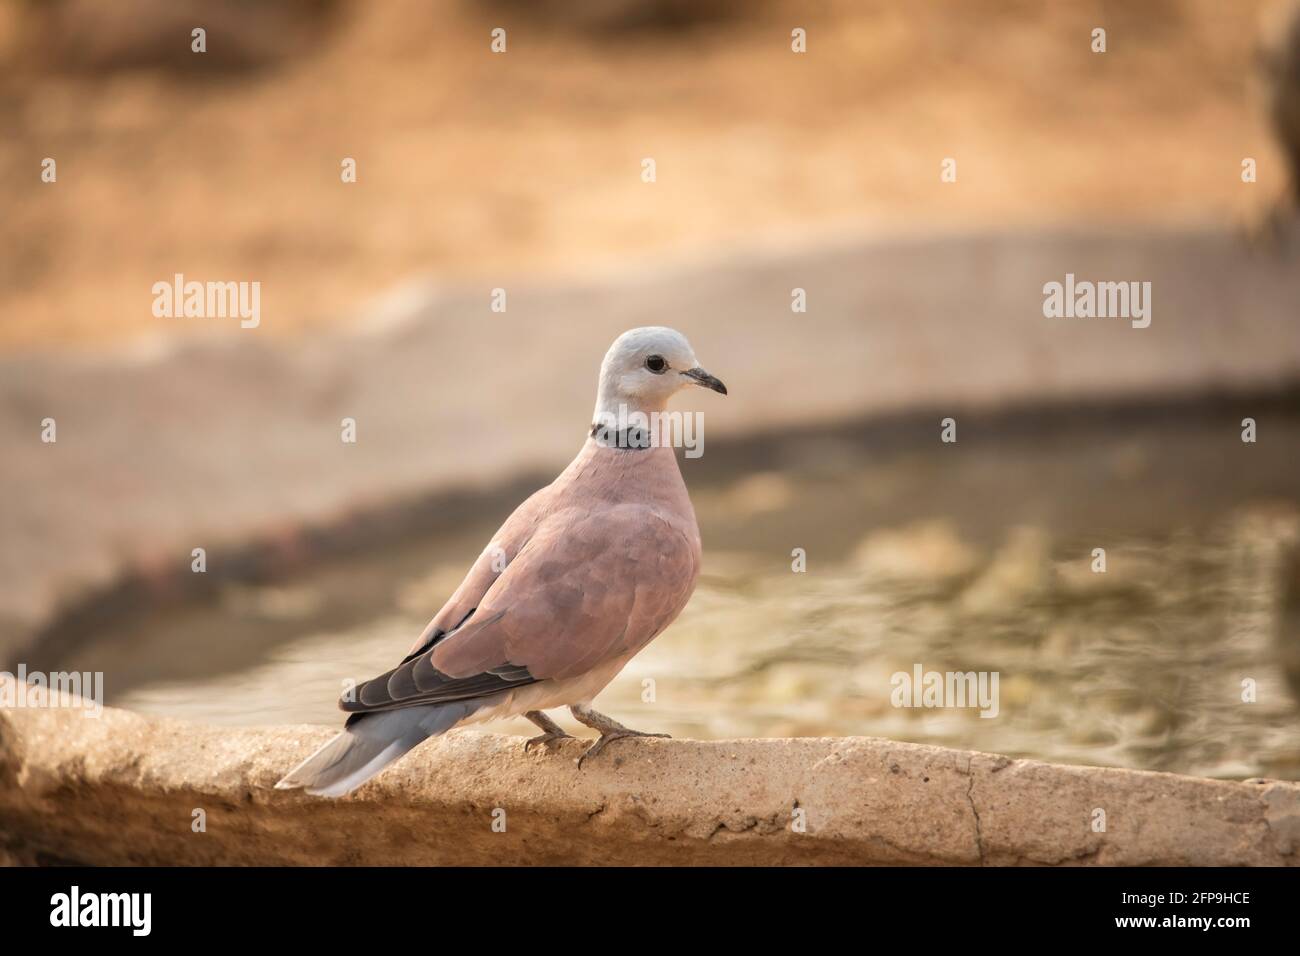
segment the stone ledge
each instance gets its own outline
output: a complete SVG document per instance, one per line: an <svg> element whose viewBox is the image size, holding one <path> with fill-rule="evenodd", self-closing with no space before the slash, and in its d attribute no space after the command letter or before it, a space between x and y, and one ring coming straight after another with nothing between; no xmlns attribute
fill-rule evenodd
<svg viewBox="0 0 1300 956"><path fill-rule="evenodd" d="M97 720L70 709L2 709L0 713L0 861L103 864L362 864L538 864L1293 865L1300 861L1300 784L1274 781L1226 782L1160 773L1057 765L871 738L620 741L580 771L574 764L583 744L568 740L559 752L524 754L521 739L464 731L427 743L348 799L333 801L272 789L279 776L334 732L323 727L215 728L106 708ZM1091 832L1094 807L1106 811L1106 833ZM192 832L195 808L206 811L206 832ZM492 831L494 809L505 810L506 832ZM794 809L805 811L806 833L794 832Z"/></svg>

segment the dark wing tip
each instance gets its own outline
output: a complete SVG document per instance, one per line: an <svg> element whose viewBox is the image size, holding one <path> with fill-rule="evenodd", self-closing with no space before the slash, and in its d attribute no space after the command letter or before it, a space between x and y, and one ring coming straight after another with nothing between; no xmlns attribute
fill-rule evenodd
<svg viewBox="0 0 1300 956"><path fill-rule="evenodd" d="M345 695L339 699L339 709L354 716L366 713L415 706L461 701L490 696L512 688L538 682L525 666L506 663L469 677L453 678L431 666L427 657L423 657L356 686L351 696Z"/></svg>

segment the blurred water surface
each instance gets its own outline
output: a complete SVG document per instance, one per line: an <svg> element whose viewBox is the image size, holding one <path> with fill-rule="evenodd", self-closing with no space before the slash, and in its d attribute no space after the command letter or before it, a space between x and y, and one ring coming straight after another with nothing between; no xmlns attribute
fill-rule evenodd
<svg viewBox="0 0 1300 956"><path fill-rule="evenodd" d="M596 703L631 726L688 737L872 735L1053 760L1230 777L1300 778L1300 718L1281 654L1300 637L1279 632L1281 561L1296 537L1300 484L1284 449L1300 444L1300 420L1276 422L1269 446L1244 446L1224 422L1202 419L1173 427L1160 423L1059 430L981 440L981 450L889 448L880 453L856 435L793 436L743 453L723 452L708 470L684 463L706 540L705 568L694 598L678 622L632 662ZM238 724L338 723L335 701L345 679L363 680L397 663L504 515L485 512L444 535L324 567L288 583L226 587L216 601L160 613L102 635L76 655L77 668L106 670L110 705L210 722ZM927 671L997 671L1000 713L986 720L973 709L898 708L891 704L891 675L920 665ZM488 726L520 734L533 729L522 719ZM1106 548L1106 573L1091 570L1096 547ZM794 548L807 551L807 571L792 571ZM1254 703L1241 699L1247 679L1257 688Z"/></svg>

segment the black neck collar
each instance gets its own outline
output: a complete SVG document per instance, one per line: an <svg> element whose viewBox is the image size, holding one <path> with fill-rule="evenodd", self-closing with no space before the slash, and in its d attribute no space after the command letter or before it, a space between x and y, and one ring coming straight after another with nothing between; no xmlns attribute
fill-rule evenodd
<svg viewBox="0 0 1300 956"><path fill-rule="evenodd" d="M604 447L616 448L624 450L643 450L652 447L650 431L647 429L630 426L622 430L617 430L611 426L594 423L591 428L590 435L596 442Z"/></svg>

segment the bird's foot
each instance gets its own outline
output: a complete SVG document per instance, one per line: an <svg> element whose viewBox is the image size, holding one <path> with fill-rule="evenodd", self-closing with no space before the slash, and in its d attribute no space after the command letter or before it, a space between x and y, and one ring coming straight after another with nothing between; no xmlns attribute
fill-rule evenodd
<svg viewBox="0 0 1300 956"><path fill-rule="evenodd" d="M598 755L611 742L618 739L633 737L671 738L669 734L661 733L650 733L637 731L626 728L621 728L604 733L589 747L583 753L578 759L577 763L580 770L585 761Z"/></svg>
<svg viewBox="0 0 1300 956"><path fill-rule="evenodd" d="M649 733L633 730L585 705L571 705L570 710L573 717L579 722L600 732L600 737L578 759L579 770L586 759L597 756L612 740L630 737L647 737L670 738L669 734Z"/></svg>
<svg viewBox="0 0 1300 956"><path fill-rule="evenodd" d="M527 741L524 746L525 753L529 752L534 745L540 745L549 751L555 742L572 737L542 711L530 711L523 714L527 719L544 731L544 733Z"/></svg>
<svg viewBox="0 0 1300 956"><path fill-rule="evenodd" d="M557 729L529 739L525 742L524 747L525 753L530 752L533 746L539 745L549 751L553 746L557 742L564 739L573 739L573 736L562 730Z"/></svg>

